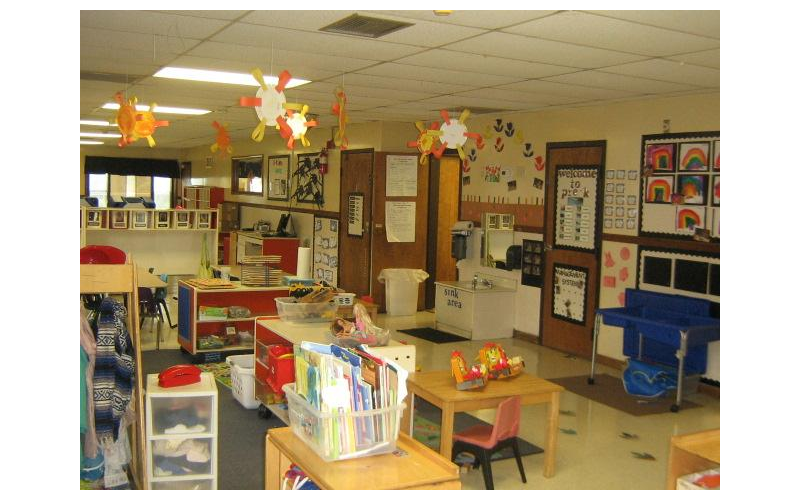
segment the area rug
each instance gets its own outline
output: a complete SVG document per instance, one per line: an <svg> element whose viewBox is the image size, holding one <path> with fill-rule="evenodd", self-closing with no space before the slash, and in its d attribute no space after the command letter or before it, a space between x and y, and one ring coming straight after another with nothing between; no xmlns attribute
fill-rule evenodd
<svg viewBox="0 0 800 500"><path fill-rule="evenodd" d="M621 379L605 374L596 374L592 385L588 384L588 376L582 376L548 379L554 383L560 385L569 391L620 411L636 416L650 415L670 412L670 407L675 401L675 392L672 391L662 398L640 398L626 393ZM681 404L680 411L702 406L687 400L684 396Z"/></svg>
<svg viewBox="0 0 800 500"><path fill-rule="evenodd" d="M448 343L453 342L468 341L469 339L430 328L414 328L416 329L397 330L400 332L435 343Z"/></svg>
<svg viewBox="0 0 800 500"><path fill-rule="evenodd" d="M415 397L414 438L431 449L438 451L440 446L441 424L441 410L419 397ZM487 423L467 413L456 413L454 419L454 432L462 431L474 425ZM518 438L519 447L521 456L543 453L542 449L520 438ZM492 454L492 461L505 459L514 457L512 449L508 448Z"/></svg>
<svg viewBox="0 0 800 500"><path fill-rule="evenodd" d="M226 362L217 362L215 363L195 364L199 369L205 372L211 372L217 381L232 390L232 384L231 380L230 367Z"/></svg>

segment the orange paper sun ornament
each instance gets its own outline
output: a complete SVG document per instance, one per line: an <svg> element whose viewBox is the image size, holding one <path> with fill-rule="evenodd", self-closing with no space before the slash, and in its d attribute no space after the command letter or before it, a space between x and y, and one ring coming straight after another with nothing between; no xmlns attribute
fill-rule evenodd
<svg viewBox="0 0 800 500"><path fill-rule="evenodd" d="M461 114L458 120L451 120L446 110L441 110L440 113L444 121L441 127L442 135L440 138L441 143L441 147L433 152L436 157L440 158L445 149L456 149L462 161L467 157L463 150L463 146L468 138L474 138L479 149L483 147L483 139L480 134L468 132L465 123L470 113L469 109L464 109Z"/></svg>
<svg viewBox="0 0 800 500"><path fill-rule="evenodd" d="M137 98L133 97L125 101L121 92L115 93L115 99L119 105L116 117L116 122L119 130L122 136L118 142L119 148L136 141L134 128L136 120L136 112L135 107Z"/></svg>
<svg viewBox="0 0 800 500"><path fill-rule="evenodd" d="M306 137L306 133L309 128L317 125L316 120L307 120L306 115L309 109L309 105L303 105L301 111L296 111L292 109L288 109L286 122L289 133L285 132L283 127L281 127L281 134L284 139L287 139L287 147L293 150L295 141L299 139L304 147L308 147L311 143Z"/></svg>
<svg viewBox="0 0 800 500"><path fill-rule="evenodd" d="M280 73L277 85L266 84L261 70L257 68L251 72L260 86L255 97L240 97L240 106L255 107L259 122L251 135L252 139L258 142L262 142L266 126L275 126L283 135L290 132L285 117L287 109L298 107L287 103L283 90L291 78L290 73L285 70Z"/></svg>
<svg viewBox="0 0 800 500"><path fill-rule="evenodd" d="M421 155L419 161L422 166L428 163L428 155L433 151L433 147L436 141L442 134L438 122L433 122L430 129L426 129L422 121L417 121L414 126L420 131L418 138L414 141L407 142L407 147L414 147L418 149Z"/></svg>
<svg viewBox="0 0 800 500"><path fill-rule="evenodd" d="M226 154L230 155L233 151L230 136L225 126L220 124L216 121L212 122L212 126L217 130L216 141L210 148L211 152L215 153L219 150L223 155Z"/></svg>
<svg viewBox="0 0 800 500"><path fill-rule="evenodd" d="M349 142L346 136L346 124L349 120L346 109L347 98L345 92L341 87L337 87L334 93L337 102L332 107L332 113L338 117L338 129L334 138L334 144L342 150L346 150L348 146Z"/></svg>
<svg viewBox="0 0 800 500"><path fill-rule="evenodd" d="M151 103L149 110L141 112L137 112L134 128L135 136L136 139L143 138L147 139L149 147L153 148L156 144L154 139L152 136L157 127L169 126L169 121L160 121L155 119L153 112L156 106L156 103Z"/></svg>

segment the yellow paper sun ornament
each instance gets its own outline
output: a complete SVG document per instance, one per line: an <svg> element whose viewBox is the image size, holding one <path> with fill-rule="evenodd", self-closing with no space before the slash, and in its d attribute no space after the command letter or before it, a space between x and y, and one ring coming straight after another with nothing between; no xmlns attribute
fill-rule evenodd
<svg viewBox="0 0 800 500"><path fill-rule="evenodd" d="M217 130L216 141L210 148L212 153L219 151L223 154L231 155L233 151L230 136L225 126L220 124L216 121L212 122L212 126Z"/></svg>
<svg viewBox="0 0 800 500"><path fill-rule="evenodd" d="M437 150L432 151L436 157L440 158L445 149L457 149L460 159L464 160L466 156L463 150L463 146L468 138L474 138L479 148L482 148L483 140L480 134L468 132L465 123L470 113L469 109L464 109L461 114L458 120L451 120L446 110L441 110L440 113L444 121L441 127L442 135L440 139L442 146Z"/></svg>
<svg viewBox="0 0 800 500"><path fill-rule="evenodd" d="M334 93L337 102L332 107L332 111L338 118L338 129L334 138L334 144L342 150L347 150L349 142L346 136L346 124L349 120L346 109L347 98L343 88L337 87Z"/></svg>
<svg viewBox="0 0 800 500"><path fill-rule="evenodd" d="M428 156L433 150L434 145L436 141L443 133L439 128L439 122L433 122L430 129L425 128L424 122L418 121L414 123L419 132L420 132L416 140L407 142L407 147L416 147L420 152L419 164L424 165L428 163Z"/></svg>
<svg viewBox="0 0 800 500"><path fill-rule="evenodd" d="M273 126L280 130L282 135L291 132L286 122L286 109L299 109L299 105L286 103L286 97L283 91L291 78L290 73L285 70L280 73L277 85L266 84L261 70L257 68L251 72L260 86L255 97L240 97L240 106L255 107L259 123L251 134L252 139L258 142L262 142L266 126Z"/></svg>
<svg viewBox="0 0 800 500"><path fill-rule="evenodd" d="M309 109L309 105L302 105L301 111L295 111L291 109L287 109L287 118L286 122L290 131L286 134L281 127L281 134L283 138L287 140L287 145L288 149L293 149L295 141L299 139L304 147L308 147L311 143L306 137L307 129L318 125L316 120L307 120L306 115Z"/></svg>

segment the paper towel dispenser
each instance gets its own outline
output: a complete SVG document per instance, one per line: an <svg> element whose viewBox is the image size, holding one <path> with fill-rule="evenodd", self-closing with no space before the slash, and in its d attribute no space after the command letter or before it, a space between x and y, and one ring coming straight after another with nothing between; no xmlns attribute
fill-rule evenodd
<svg viewBox="0 0 800 500"><path fill-rule="evenodd" d="M468 237L470 236L474 227L474 223L471 221L458 221L451 227L451 235L452 239L451 246L451 256L457 260L461 260L466 258L467 242Z"/></svg>

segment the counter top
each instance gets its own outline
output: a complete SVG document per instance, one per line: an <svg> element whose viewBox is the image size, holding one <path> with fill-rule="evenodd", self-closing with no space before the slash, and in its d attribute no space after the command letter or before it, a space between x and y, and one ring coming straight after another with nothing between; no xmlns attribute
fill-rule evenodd
<svg viewBox="0 0 800 500"><path fill-rule="evenodd" d="M268 287L246 286L241 285L241 282L237 281L231 281L235 286L231 288L202 288L182 280L180 280L178 284L188 287L193 288L202 293L219 292L236 292L259 291L273 290L276 291L288 291L290 287L284 286L272 286Z"/></svg>
<svg viewBox="0 0 800 500"><path fill-rule="evenodd" d="M472 293L497 292L515 292L515 289L498 285L494 285L493 287L489 288L484 285L479 284L477 288L473 289L471 281L436 281L435 284L455 288Z"/></svg>
<svg viewBox="0 0 800 500"><path fill-rule="evenodd" d="M330 322L318 323L293 323L280 320L270 319L272 320L258 320L257 324L267 328L294 344L298 344L303 341L306 341L323 344L331 344L331 338L329 332ZM399 346L404 345L394 340L390 340L388 346Z"/></svg>
<svg viewBox="0 0 800 500"><path fill-rule="evenodd" d="M254 239L258 239L262 240L267 239L273 240L278 239L298 239L298 236L262 236L261 232L253 231L239 230L235 232L240 235L249 237Z"/></svg>

